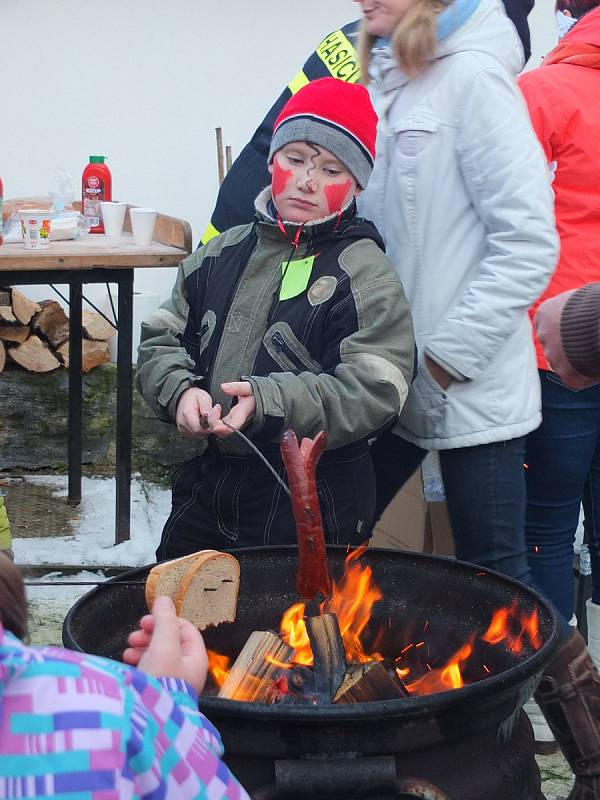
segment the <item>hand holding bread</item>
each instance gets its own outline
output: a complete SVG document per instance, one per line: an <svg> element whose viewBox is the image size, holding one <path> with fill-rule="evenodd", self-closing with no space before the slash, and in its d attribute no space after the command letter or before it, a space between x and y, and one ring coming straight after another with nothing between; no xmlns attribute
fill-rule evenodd
<svg viewBox="0 0 600 800"><path fill-rule="evenodd" d="M177 618L171 597L160 596L154 602L151 614L144 616L140 621L140 629L130 634L128 638L129 647L123 652L123 660L155 677L169 677L182 679L192 686L199 695L202 690L206 680L208 660L204 642L200 633L189 621Z"/></svg>

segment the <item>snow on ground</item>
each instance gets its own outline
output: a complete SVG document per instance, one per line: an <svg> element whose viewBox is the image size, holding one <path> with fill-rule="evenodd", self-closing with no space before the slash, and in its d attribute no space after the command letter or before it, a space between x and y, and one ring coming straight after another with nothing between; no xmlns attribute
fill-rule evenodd
<svg viewBox="0 0 600 800"><path fill-rule="evenodd" d="M92 590L92 586L79 586L51 585L56 581L101 582L105 580L105 575L101 572L82 571L77 574L66 576L59 572L48 573L39 578L25 580L33 580L48 583L48 586L26 586L30 639L32 644L61 646L62 642L62 627L64 618L69 610L82 595Z"/></svg>
<svg viewBox="0 0 600 800"><path fill-rule="evenodd" d="M114 545L115 503L115 478L82 478L82 501L78 511L78 517L71 522L73 533L69 536L42 538L14 538L13 547L17 565L55 564L97 566L137 566L155 562L154 552L160 540L162 529L170 511L171 501L170 491L141 479L139 475L134 475L131 484L131 540L117 546ZM34 476L28 475L26 481L54 487L54 496L67 497L67 476Z"/></svg>

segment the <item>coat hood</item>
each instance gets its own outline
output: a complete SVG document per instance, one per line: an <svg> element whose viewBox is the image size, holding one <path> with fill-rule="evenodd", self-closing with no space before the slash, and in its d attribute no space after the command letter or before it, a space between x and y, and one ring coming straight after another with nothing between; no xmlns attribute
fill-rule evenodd
<svg viewBox="0 0 600 800"><path fill-rule="evenodd" d="M461 53L480 53L498 60L509 74L516 77L524 65L524 53L522 45L514 26L508 18L500 0L481 0L477 3L472 0L456 0L440 14L438 26L438 43L435 55L435 60ZM381 42L374 47L370 71L371 76L383 91L392 91L410 80L400 69L388 43Z"/></svg>
<svg viewBox="0 0 600 800"><path fill-rule="evenodd" d="M479 53L496 58L508 73L515 76L521 71L524 65L524 51L514 25L509 19L500 0L482 0L466 22L456 30L440 40L436 54L438 58L463 52ZM461 0L456 0L445 13L452 13L455 3Z"/></svg>
<svg viewBox="0 0 600 800"><path fill-rule="evenodd" d="M595 69L600 69L600 6L584 15L562 39L557 46L544 61L544 66L560 63L589 67Z"/></svg>

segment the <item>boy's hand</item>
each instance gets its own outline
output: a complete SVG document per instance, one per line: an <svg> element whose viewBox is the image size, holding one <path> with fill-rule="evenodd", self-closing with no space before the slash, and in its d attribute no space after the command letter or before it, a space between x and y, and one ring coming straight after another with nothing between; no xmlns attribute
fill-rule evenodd
<svg viewBox="0 0 600 800"><path fill-rule="evenodd" d="M183 679L188 683L200 694L205 684L208 665L208 659L202 635L189 621L177 617L171 597L161 596L154 601L152 613L141 618L140 629L131 633L128 638L129 647L122 653L125 662L142 670L155 677L171 677Z"/></svg>
<svg viewBox="0 0 600 800"><path fill-rule="evenodd" d="M205 391L196 387L190 387L182 393L177 404L176 419L176 424L180 433L191 438L205 438L212 433L213 426L221 418L221 406L217 404L213 407L211 396Z"/></svg>
<svg viewBox="0 0 600 800"><path fill-rule="evenodd" d="M221 420L217 420L213 425L212 432L220 438L225 438L233 434L232 430L222 423L226 422L234 428L240 430L252 419L256 411L256 401L253 392L252 385L247 381L241 381L221 384L221 388L224 393L229 396L237 397L237 402L231 409L228 415Z"/></svg>

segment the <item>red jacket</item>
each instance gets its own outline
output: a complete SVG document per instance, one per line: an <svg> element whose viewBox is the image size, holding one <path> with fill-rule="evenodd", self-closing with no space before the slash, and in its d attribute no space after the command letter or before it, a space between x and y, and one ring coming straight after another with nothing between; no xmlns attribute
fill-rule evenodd
<svg viewBox="0 0 600 800"><path fill-rule="evenodd" d="M593 281L600 281L600 6L582 17L545 60L542 66L521 76L519 83L528 105L533 125L554 175L556 221L561 243L561 253L557 268L544 294L531 311L532 316L540 301ZM539 368L549 369L540 345L536 342Z"/></svg>

